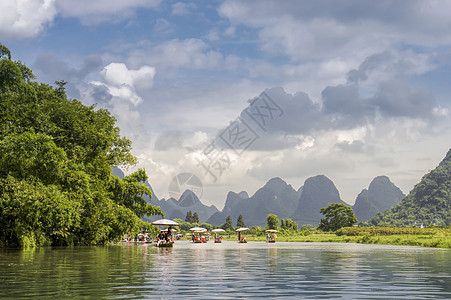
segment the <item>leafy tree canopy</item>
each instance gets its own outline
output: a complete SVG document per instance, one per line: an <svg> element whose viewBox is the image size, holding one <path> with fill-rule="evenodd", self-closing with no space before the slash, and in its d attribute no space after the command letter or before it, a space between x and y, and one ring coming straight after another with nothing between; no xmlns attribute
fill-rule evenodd
<svg viewBox="0 0 451 300"><path fill-rule="evenodd" d="M279 222L278 216L274 214L268 214L267 219L267 225L269 229L277 229Z"/></svg>
<svg viewBox="0 0 451 300"><path fill-rule="evenodd" d="M244 221L243 216L240 214L237 219L237 224L236 226L240 228L242 227L246 227L246 225Z"/></svg>
<svg viewBox="0 0 451 300"><path fill-rule="evenodd" d="M193 215L193 222L195 223L199 223L200 222L198 213L196 212L194 212Z"/></svg>
<svg viewBox="0 0 451 300"><path fill-rule="evenodd" d="M227 230L234 230L233 223L232 225L232 220L231 216L227 216L224 224L222 225L221 226L222 229Z"/></svg>
<svg viewBox="0 0 451 300"><path fill-rule="evenodd" d="M352 226L358 222L351 207L349 207L341 203L333 203L325 208L321 208L320 211L325 217L324 219L321 219L318 228L324 231L335 231L343 227L347 227Z"/></svg>
<svg viewBox="0 0 451 300"><path fill-rule="evenodd" d="M185 218L185 222L192 223L194 223L193 218L192 211L188 211Z"/></svg>
<svg viewBox="0 0 451 300"><path fill-rule="evenodd" d="M121 179L111 174L111 167L122 166L127 167L135 164L137 160L131 153L131 141L121 136L119 128L115 126L116 120L107 110L83 105L80 101L67 98L64 88L66 81L57 81L57 88L33 81L35 77L30 69L20 62L11 60L11 54L8 48L0 43L0 247L17 247L51 245L82 245L101 244L120 239L125 232L147 226L138 218L144 215L162 214L161 210L152 206L144 200L144 195L151 195L151 191L142 183L148 178L143 169Z"/></svg>
<svg viewBox="0 0 451 300"><path fill-rule="evenodd" d="M294 221L293 220L288 218L289 219L283 220L285 219L281 219L281 228L289 230L297 230L298 228L298 224Z"/></svg>

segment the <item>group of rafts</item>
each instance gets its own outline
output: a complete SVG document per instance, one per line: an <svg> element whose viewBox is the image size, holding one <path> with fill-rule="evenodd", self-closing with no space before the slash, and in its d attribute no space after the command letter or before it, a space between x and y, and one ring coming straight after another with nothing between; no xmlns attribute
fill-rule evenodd
<svg viewBox="0 0 451 300"><path fill-rule="evenodd" d="M169 226L168 228L162 229L160 234L160 238L156 239L154 245L157 247L173 247L174 241L172 233L178 231L172 228L172 226L180 226L177 222L170 220L166 219L162 219L151 223L154 225L163 226ZM192 243L206 243L209 239L210 234L206 228L198 227L194 227L189 229L192 233ZM270 230L266 230L267 236L266 242L270 243L275 243L277 236L276 234L277 230L268 229ZM238 234L238 243L247 243L246 237L242 236L242 232L250 230L250 229L246 227L242 227L235 230ZM213 229L212 231L214 234L214 243L222 243L222 236L219 235L226 231L223 229ZM165 238L161 238L163 236Z"/></svg>

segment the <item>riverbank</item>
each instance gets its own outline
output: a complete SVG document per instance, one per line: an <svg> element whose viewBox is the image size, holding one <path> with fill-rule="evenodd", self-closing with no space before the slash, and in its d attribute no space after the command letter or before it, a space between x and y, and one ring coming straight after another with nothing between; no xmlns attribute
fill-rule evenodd
<svg viewBox="0 0 451 300"><path fill-rule="evenodd" d="M438 237L411 235L375 236L338 236L334 234L323 233L325 234L314 234L306 236L278 236L277 241L286 242L327 242L350 243L375 244L398 245L403 245L440 248L447 248L451 249L451 237ZM266 241L265 237L253 236L246 236L248 241ZM234 240L234 238L226 238L229 240Z"/></svg>
<svg viewBox="0 0 451 300"><path fill-rule="evenodd" d="M301 235L296 232L288 233L278 233L277 241L286 242L327 242L350 243L375 244L396 245L418 246L422 247L445 248L451 249L451 228L401 228L375 227L373 228L344 228L334 233L313 233L305 235ZM261 235L245 234L248 241L265 241L267 236ZM236 236L231 235L223 237L228 240L236 240Z"/></svg>

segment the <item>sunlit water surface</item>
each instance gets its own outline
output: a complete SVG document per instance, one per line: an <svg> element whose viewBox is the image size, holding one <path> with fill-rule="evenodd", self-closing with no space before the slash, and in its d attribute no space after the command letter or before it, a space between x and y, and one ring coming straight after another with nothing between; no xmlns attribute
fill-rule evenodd
<svg viewBox="0 0 451 300"><path fill-rule="evenodd" d="M326 243L282 243L268 244L264 242L251 242L244 244L228 241L221 243L193 244L186 241L178 241L172 249L157 248L152 245L123 245L100 247L46 248L34 250L0 250L0 298L79 299L141 299L152 298L163 299L186 298L195 299L286 298L309 299L316 298L335 299L451 299L451 250L396 246Z"/></svg>

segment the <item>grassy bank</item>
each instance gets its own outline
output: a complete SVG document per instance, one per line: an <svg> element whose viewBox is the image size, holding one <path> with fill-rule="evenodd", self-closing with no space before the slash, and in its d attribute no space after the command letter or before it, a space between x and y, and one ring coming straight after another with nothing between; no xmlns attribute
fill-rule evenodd
<svg viewBox="0 0 451 300"><path fill-rule="evenodd" d="M451 249L451 228L403 228L381 227L350 227L348 228L343 228L334 233L325 233L315 232L308 234L304 233L300 234L299 231L285 232L278 233L277 241L290 242L329 242L352 243L373 244L402 245L428 247L445 248ZM250 233L245 235L248 241L265 241L267 236L259 234L254 234ZM237 240L236 235L227 235L223 237L229 240Z"/></svg>

